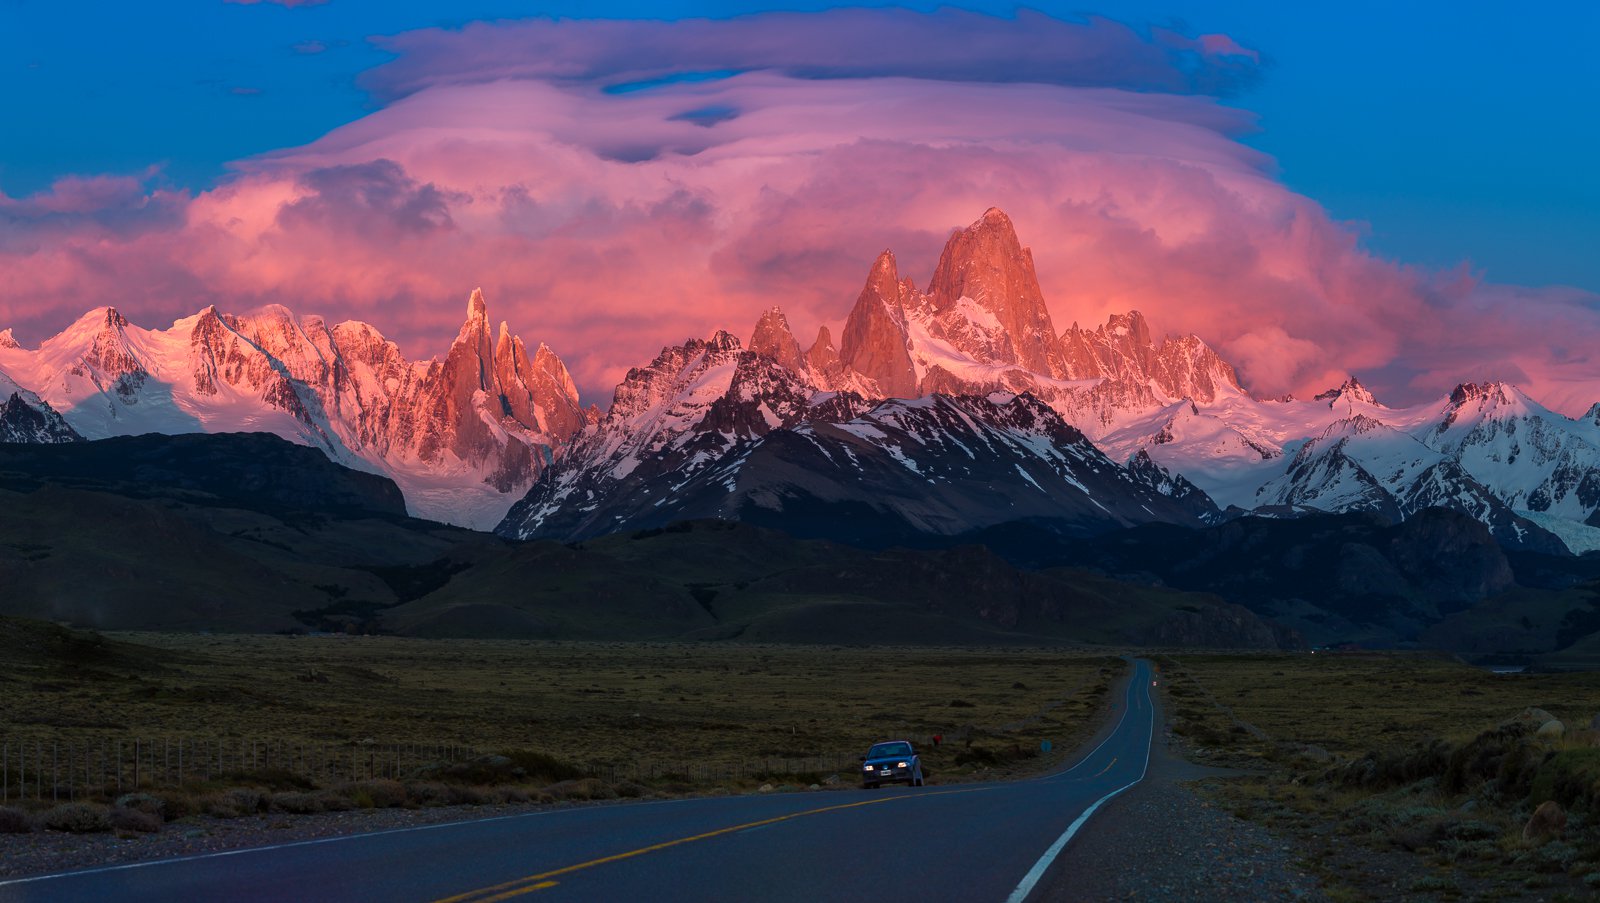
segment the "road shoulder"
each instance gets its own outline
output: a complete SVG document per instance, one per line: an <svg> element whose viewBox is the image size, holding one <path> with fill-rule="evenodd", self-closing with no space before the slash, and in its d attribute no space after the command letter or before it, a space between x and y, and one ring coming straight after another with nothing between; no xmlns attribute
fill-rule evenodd
<svg viewBox="0 0 1600 903"><path fill-rule="evenodd" d="M1030 901L1168 900L1326 900L1315 879L1298 865L1293 841L1255 823L1240 819L1200 795L1192 785L1198 780L1225 778L1235 772L1198 765L1184 759L1166 727L1157 730L1146 779L1106 804L1063 851ZM1165 725L1164 708L1157 702L1158 725Z"/></svg>

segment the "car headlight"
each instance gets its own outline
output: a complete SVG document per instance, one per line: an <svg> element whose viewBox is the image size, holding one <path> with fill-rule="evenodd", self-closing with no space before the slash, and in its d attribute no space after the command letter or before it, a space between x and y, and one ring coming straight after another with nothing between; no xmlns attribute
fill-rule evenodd
<svg viewBox="0 0 1600 903"><path fill-rule="evenodd" d="M908 763L903 761L896 763L896 768L904 768L908 767Z"/></svg>
<svg viewBox="0 0 1600 903"><path fill-rule="evenodd" d="M874 771L875 766L868 764L863 765L863 771Z"/></svg>

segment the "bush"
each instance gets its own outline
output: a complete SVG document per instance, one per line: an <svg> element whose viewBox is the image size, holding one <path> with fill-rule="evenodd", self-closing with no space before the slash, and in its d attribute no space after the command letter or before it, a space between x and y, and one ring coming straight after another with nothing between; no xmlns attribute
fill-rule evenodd
<svg viewBox="0 0 1600 903"><path fill-rule="evenodd" d="M123 809L131 809L143 812L163 819L165 811L165 803L160 799L149 794L141 793L127 793L115 799L115 807Z"/></svg>
<svg viewBox="0 0 1600 903"><path fill-rule="evenodd" d="M355 802L349 797L333 791L323 791L315 794L322 811L337 812L348 811L356 808Z"/></svg>
<svg viewBox="0 0 1600 903"><path fill-rule="evenodd" d="M251 814L265 811L267 802L266 795L257 790L249 788L234 788L225 792L224 797L243 814Z"/></svg>
<svg viewBox="0 0 1600 903"><path fill-rule="evenodd" d="M450 788L446 785L435 782L421 782L408 785L407 789L409 799L416 804L425 807L436 807L450 804Z"/></svg>
<svg viewBox="0 0 1600 903"><path fill-rule="evenodd" d="M0 834L11 834L28 833L34 830L34 822L31 816L23 810L12 807L0 807Z"/></svg>
<svg viewBox="0 0 1600 903"><path fill-rule="evenodd" d="M343 785L338 790L351 800L357 808L368 809L394 808L406 805L408 801L407 788L395 780L379 779Z"/></svg>
<svg viewBox="0 0 1600 903"><path fill-rule="evenodd" d="M586 776L582 770L549 754L532 750L518 749L492 755L481 756L469 761L432 766L422 770L420 774L428 779L456 784L489 785L516 783L544 783L578 779Z"/></svg>
<svg viewBox="0 0 1600 903"><path fill-rule="evenodd" d="M1578 852L1572 845L1559 841L1551 841L1538 848L1532 855L1534 867L1541 872L1554 873L1567 871L1578 856Z"/></svg>
<svg viewBox="0 0 1600 903"><path fill-rule="evenodd" d="M295 814L312 814L324 811L323 801L317 794L300 792L273 793L269 799L269 806L271 811Z"/></svg>
<svg viewBox="0 0 1600 903"><path fill-rule="evenodd" d="M560 782L545 788L545 793L558 800L601 800L618 798L617 792L605 783L593 778L586 778L581 780Z"/></svg>
<svg viewBox="0 0 1600 903"><path fill-rule="evenodd" d="M314 789L315 783L306 776L282 768L272 768L252 771L235 771L218 776L218 780L232 784L258 786L274 791L308 791Z"/></svg>
<svg viewBox="0 0 1600 903"><path fill-rule="evenodd" d="M199 800L199 807L205 814L221 818L234 818L257 813L266 810L267 797L258 790L247 788L233 788L226 791L206 795Z"/></svg>
<svg viewBox="0 0 1600 903"><path fill-rule="evenodd" d="M110 814L110 822L113 829L120 832L154 833L160 830L162 823L159 817L137 809L113 808Z"/></svg>
<svg viewBox="0 0 1600 903"><path fill-rule="evenodd" d="M1553 799L1567 809L1592 810L1598 808L1595 804L1597 789L1600 785L1600 748L1566 749L1549 755L1531 769L1528 791L1529 801L1535 803Z"/></svg>
<svg viewBox="0 0 1600 903"><path fill-rule="evenodd" d="M86 803L66 803L54 807L44 812L38 819L46 829L69 833L93 833L109 831L112 827L110 816L104 807Z"/></svg>
<svg viewBox="0 0 1600 903"><path fill-rule="evenodd" d="M164 821L173 821L200 813L200 806L196 799L183 792L166 792L158 795L162 805L162 817Z"/></svg>

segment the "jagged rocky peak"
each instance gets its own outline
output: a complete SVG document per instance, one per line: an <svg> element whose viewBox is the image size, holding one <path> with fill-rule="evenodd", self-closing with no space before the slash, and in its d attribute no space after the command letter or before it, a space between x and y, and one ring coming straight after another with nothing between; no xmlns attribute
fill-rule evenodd
<svg viewBox="0 0 1600 903"><path fill-rule="evenodd" d="M919 393L917 375L907 347L905 327L905 303L915 291L900 281L894 255L886 249L874 262L867 281L845 323L839 358L843 365L873 382L881 395L892 397L916 397Z"/></svg>
<svg viewBox="0 0 1600 903"><path fill-rule="evenodd" d="M0 403L0 443L51 444L81 441L82 437L68 425L61 415L47 404L35 397L25 399L20 392L13 391L5 401Z"/></svg>
<svg viewBox="0 0 1600 903"><path fill-rule="evenodd" d="M1474 401L1482 400L1491 403L1510 403L1512 399L1509 387L1504 383L1500 382L1472 383L1457 384L1450 394L1450 405L1460 407Z"/></svg>
<svg viewBox="0 0 1600 903"><path fill-rule="evenodd" d="M842 370L842 366L839 352L834 345L829 329L824 325L819 327L817 336L810 348L806 352L806 360L814 372L821 375L830 384L837 382Z"/></svg>
<svg viewBox="0 0 1600 903"><path fill-rule="evenodd" d="M1331 408L1341 401L1349 403L1359 402L1370 405L1376 405L1377 401L1370 391L1364 386L1356 376L1352 375L1338 387L1315 395L1313 400L1322 401L1327 401Z"/></svg>
<svg viewBox="0 0 1600 903"><path fill-rule="evenodd" d="M1320 438L1324 440L1385 430L1393 431L1388 425L1373 417L1363 414L1355 415L1335 421L1322 432Z"/></svg>
<svg viewBox="0 0 1600 903"><path fill-rule="evenodd" d="M1011 362L1039 374L1062 376L1060 348L1038 281L1031 251L1021 246L1011 219L997 208L990 208L977 222L950 235L928 287L928 297L936 315L953 311L965 297L993 316L1010 342Z"/></svg>
<svg viewBox="0 0 1600 903"><path fill-rule="evenodd" d="M1110 315L1104 329L1106 335L1114 339L1124 340L1133 347L1144 348L1153 344L1146 317L1139 310L1131 310L1126 313Z"/></svg>
<svg viewBox="0 0 1600 903"><path fill-rule="evenodd" d="M68 333L84 333L92 336L84 360L105 374L114 377L144 375L144 366L131 347L126 331L130 324L128 320L113 307L106 307L87 314L69 329Z"/></svg>
<svg viewBox="0 0 1600 903"><path fill-rule="evenodd" d="M581 405L576 385L564 363L548 346L541 342L532 358L532 381L530 385L536 406L542 415L540 422L543 432L560 441L568 441L594 419ZM525 357L525 351L520 338L515 340L516 349Z"/></svg>
<svg viewBox="0 0 1600 903"><path fill-rule="evenodd" d="M0 348L9 349L14 349L22 347L15 338L11 327L0 331Z"/></svg>
<svg viewBox="0 0 1600 903"><path fill-rule="evenodd" d="M631 368L615 390L611 407L606 416L607 421L623 421L639 416L674 398L692 384L697 376L714 367L735 364L742 348L738 339L724 330L717 330L705 339L689 339L681 345L664 347L655 359L647 366Z"/></svg>
<svg viewBox="0 0 1600 903"><path fill-rule="evenodd" d="M769 357L794 373L803 374L807 369L807 360L792 332L786 317L778 306L773 306L764 312L759 319L752 334L748 347L751 352Z"/></svg>

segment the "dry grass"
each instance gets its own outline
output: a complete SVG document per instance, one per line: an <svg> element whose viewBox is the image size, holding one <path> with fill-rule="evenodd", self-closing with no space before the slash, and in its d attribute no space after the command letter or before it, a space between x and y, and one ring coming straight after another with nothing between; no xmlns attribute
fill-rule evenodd
<svg viewBox="0 0 1600 903"><path fill-rule="evenodd" d="M481 751L536 750L582 766L648 761L734 763L769 757L853 756L872 742L890 737L965 737L972 742L948 745L931 759L935 770L971 772L1029 756L1043 738L1069 750L1099 707L1119 662L1101 655L1026 650L547 643L353 637L219 636L121 634L103 651L78 652L74 660L0 661L0 733L11 740L95 742L136 737L242 738L320 744L450 743Z"/></svg>
<svg viewBox="0 0 1600 903"><path fill-rule="evenodd" d="M1284 656L1175 656L1162 660L1174 730L1201 759L1253 766L1252 776L1212 784L1211 791L1237 814L1260 821L1298 838L1308 868L1321 875L1331 896L1341 899L1383 899L1399 889L1445 898L1538 899L1586 898L1600 880L1600 735L1587 727L1600 708L1600 673L1494 675L1443 657L1419 654L1320 654ZM1547 799L1557 799L1573 817L1564 836L1544 841L1524 841L1521 831L1533 808ZM1500 726L1530 706L1544 709L1569 726L1560 740L1536 739L1531 725Z"/></svg>
<svg viewBox="0 0 1600 903"><path fill-rule="evenodd" d="M1465 740L1530 706L1543 708L1571 727L1585 727L1600 710L1600 672L1496 675L1441 656L1426 654L1318 654L1290 655L1176 655L1168 666L1178 680L1173 692L1189 691L1192 700L1205 702L1208 696L1234 715L1210 706L1179 706L1183 712L1205 724L1243 740L1235 745L1260 753L1269 746L1235 730L1238 721L1258 729L1273 741L1320 746L1333 754L1357 756L1384 746L1406 746L1435 739Z"/></svg>

